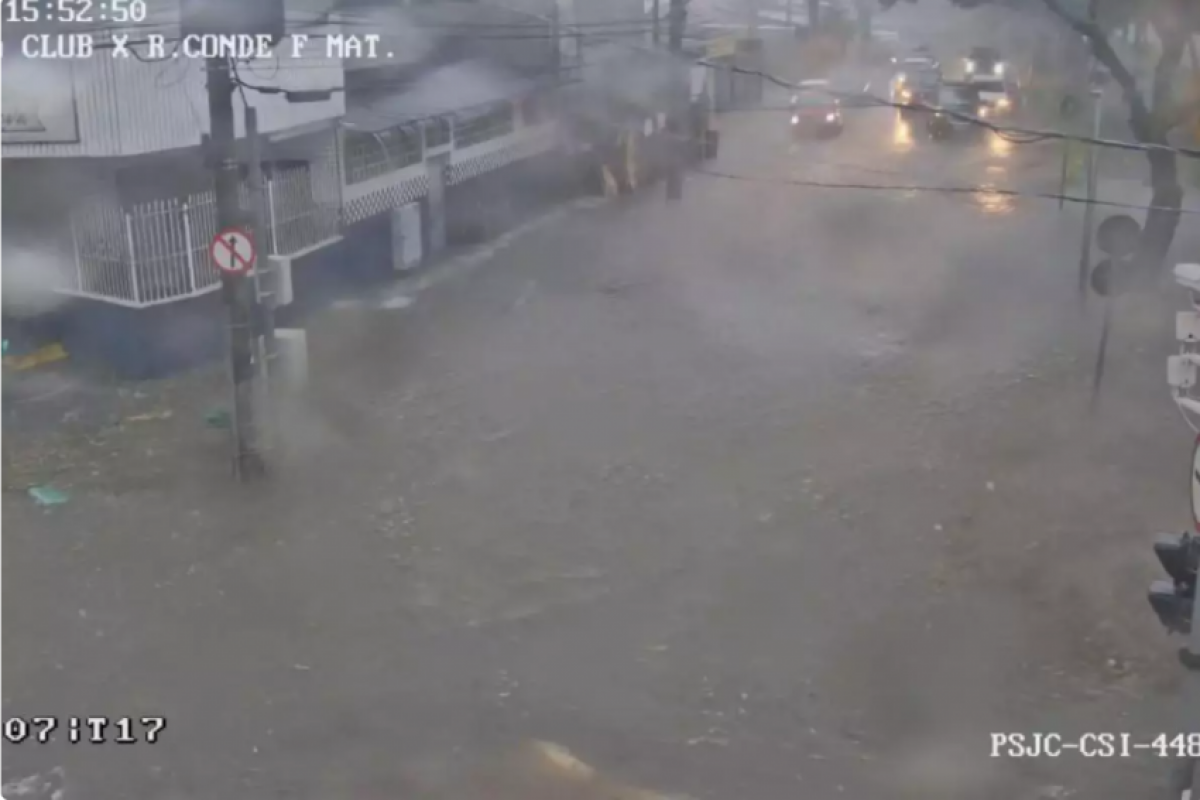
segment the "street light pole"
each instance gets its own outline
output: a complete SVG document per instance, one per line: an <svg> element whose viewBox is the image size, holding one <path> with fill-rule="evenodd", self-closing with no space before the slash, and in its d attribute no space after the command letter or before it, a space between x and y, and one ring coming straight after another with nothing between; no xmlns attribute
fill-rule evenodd
<svg viewBox="0 0 1200 800"><path fill-rule="evenodd" d="M678 201L682 199L683 183L683 169L686 149L691 145L691 138L683 136L684 118L690 94L690 76L687 71L688 67L683 57L683 35L686 22L686 0L670 0L669 13L669 47L673 62L671 66L673 81L667 127L668 138L669 168L666 184L667 201Z"/></svg>
<svg viewBox="0 0 1200 800"><path fill-rule="evenodd" d="M1081 245L1081 253L1078 271L1079 289L1082 296L1086 296L1088 276L1091 266L1091 248L1094 224L1094 202L1096 193L1098 156L1098 146L1094 143L1100 136L1103 106L1102 101L1103 93L1100 88L1091 88L1091 95L1093 102L1092 142L1089 144L1086 179L1086 197Z"/></svg>

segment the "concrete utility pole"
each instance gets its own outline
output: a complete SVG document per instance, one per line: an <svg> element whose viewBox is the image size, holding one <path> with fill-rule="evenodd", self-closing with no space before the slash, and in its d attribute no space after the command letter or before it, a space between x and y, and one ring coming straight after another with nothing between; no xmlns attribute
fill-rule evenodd
<svg viewBox="0 0 1200 800"><path fill-rule="evenodd" d="M759 4L758 0L746 0L748 7L748 20L747 33L749 38L755 40L759 38L759 27L760 23L759 16Z"/></svg>
<svg viewBox="0 0 1200 800"><path fill-rule="evenodd" d="M653 32L653 43L656 48L661 45L661 15L660 0L653 0L652 4L653 24L652 30Z"/></svg>
<svg viewBox="0 0 1200 800"><path fill-rule="evenodd" d="M668 116L667 130L669 143L667 151L671 154L666 186L667 200L678 201L682 199L683 183L683 171L687 148L692 144L692 137L684 135L684 119L690 97L690 74L687 63L683 57L683 36L686 23L686 0L670 0L669 47L673 60L674 86L671 92L671 106Z"/></svg>
<svg viewBox="0 0 1200 800"><path fill-rule="evenodd" d="M266 470L260 449L254 402L254 333L252 325L254 300L251 285L245 276L221 272L222 297L228 311L230 363L233 394L234 473L240 480L260 475ZM213 171L217 210L217 228L221 230L242 225L244 221L239 198L240 170L236 157L233 106L234 85L228 60L224 58L208 58L207 63L207 85L210 120L209 155Z"/></svg>
<svg viewBox="0 0 1200 800"><path fill-rule="evenodd" d="M272 374L277 353L274 314L276 303L276 288L271 259L264 253L257 259L253 272L255 308L258 312L256 328L259 366L258 377L261 382L260 403L258 407L263 413L264 419L262 443L266 447L270 447L275 434L269 422L273 419L271 392L273 388ZM270 221L264 219L264 210L268 201L262 166L261 138L258 127L257 109L247 103L244 112L249 165L248 174L251 203L251 227L254 241L266 251L271 241Z"/></svg>

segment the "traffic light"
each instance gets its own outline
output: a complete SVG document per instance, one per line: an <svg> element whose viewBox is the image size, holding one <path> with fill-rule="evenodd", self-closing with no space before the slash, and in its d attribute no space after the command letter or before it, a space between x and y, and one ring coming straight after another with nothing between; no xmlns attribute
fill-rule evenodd
<svg viewBox="0 0 1200 800"><path fill-rule="evenodd" d="M1200 539L1187 533L1176 535L1162 534L1154 542L1154 552L1170 579L1153 582L1148 593L1149 602L1161 622L1169 633L1190 634L1192 623L1192 611L1197 582L1197 568L1200 563Z"/></svg>

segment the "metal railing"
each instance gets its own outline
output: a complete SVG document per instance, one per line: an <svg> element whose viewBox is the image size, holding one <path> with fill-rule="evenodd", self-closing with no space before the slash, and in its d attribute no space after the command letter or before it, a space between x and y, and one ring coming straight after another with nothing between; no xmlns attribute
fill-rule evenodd
<svg viewBox="0 0 1200 800"><path fill-rule="evenodd" d="M210 292L220 284L220 274L209 258L209 246L217 231L216 195L211 190L176 198L164 199L123 207L101 203L82 207L73 214L70 225L76 265L74 280L60 289L64 292L136 306L157 304ZM257 242L260 256L292 254L340 234L340 207L315 201L309 168L296 168L277 172L267 180L263 199L264 241ZM243 209L250 209L250 191L243 185L240 192Z"/></svg>
<svg viewBox="0 0 1200 800"><path fill-rule="evenodd" d="M378 133L372 133L348 130L344 134L343 146L346 183L352 185L422 162L424 155L421 127L417 124L397 126Z"/></svg>

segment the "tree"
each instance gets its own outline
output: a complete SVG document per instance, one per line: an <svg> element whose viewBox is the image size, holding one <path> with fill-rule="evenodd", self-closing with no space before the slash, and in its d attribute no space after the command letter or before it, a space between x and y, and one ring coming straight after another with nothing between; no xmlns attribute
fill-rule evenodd
<svg viewBox="0 0 1200 800"><path fill-rule="evenodd" d="M1183 54L1200 31L1200 3L1195 0L949 0L955 5L966 9L992 4L1008 6L1026 13L1044 9L1085 40L1096 61L1105 68L1120 89L1128 110L1130 129L1138 142L1150 145L1168 145L1172 131L1193 120L1200 111L1200 92L1195 85L1180 94L1178 83ZM1146 149L1152 188L1151 208L1147 213L1140 242L1138 265L1156 269L1164 263L1180 221L1183 190L1180 184L1176 154L1166 150ZM1110 32L1133 23L1150 27L1160 42L1160 52L1148 98L1139 87L1133 69L1123 62L1110 41ZM899 0L879 0L884 9L895 5Z"/></svg>

